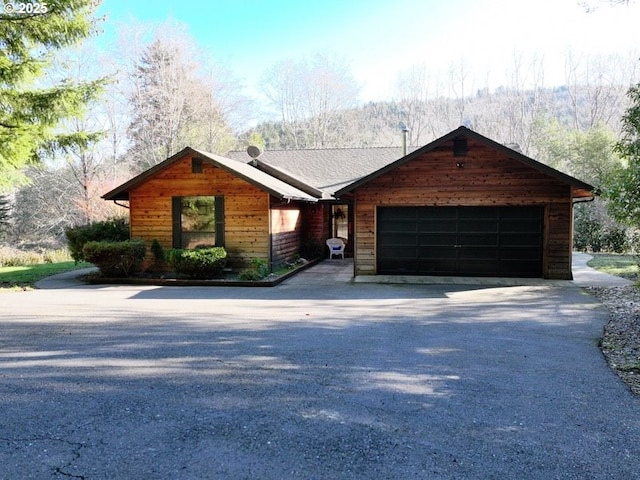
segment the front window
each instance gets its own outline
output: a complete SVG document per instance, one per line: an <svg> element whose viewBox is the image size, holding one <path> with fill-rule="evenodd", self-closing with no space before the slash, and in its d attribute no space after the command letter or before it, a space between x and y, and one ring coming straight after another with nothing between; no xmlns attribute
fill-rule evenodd
<svg viewBox="0 0 640 480"><path fill-rule="evenodd" d="M194 248L199 245L215 245L216 241L215 196L186 196L181 198L180 222L181 226L181 247L188 249Z"/></svg>

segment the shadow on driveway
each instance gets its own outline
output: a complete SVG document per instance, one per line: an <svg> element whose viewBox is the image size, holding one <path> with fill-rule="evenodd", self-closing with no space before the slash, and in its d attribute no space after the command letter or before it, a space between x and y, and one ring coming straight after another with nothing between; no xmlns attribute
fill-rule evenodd
<svg viewBox="0 0 640 480"><path fill-rule="evenodd" d="M3 294L3 319L0 325L0 460L5 478L151 478L155 479L280 478L402 479L513 478L541 479L636 478L640 468L640 403L607 367L596 345L608 313L580 289L543 286L502 287L450 285L365 285L345 283L318 287L288 284L269 289L164 288L119 286L42 290Z"/></svg>

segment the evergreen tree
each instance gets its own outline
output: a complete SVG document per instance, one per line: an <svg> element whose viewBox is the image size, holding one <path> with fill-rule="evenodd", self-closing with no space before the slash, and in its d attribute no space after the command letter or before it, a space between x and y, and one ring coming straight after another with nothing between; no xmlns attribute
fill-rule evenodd
<svg viewBox="0 0 640 480"><path fill-rule="evenodd" d="M101 79L88 82L76 82L71 79L63 79L57 82L48 78L55 52L77 44L92 34L93 14L99 3L94 0L47 0L47 2L27 4L33 6L32 13L9 12L5 4L4 13L0 13L0 191L8 189L24 180L21 170L29 163L36 163L46 155L61 149L89 143L97 135L86 132L65 133L59 128L65 120L79 116L86 103L97 96L105 80Z"/></svg>

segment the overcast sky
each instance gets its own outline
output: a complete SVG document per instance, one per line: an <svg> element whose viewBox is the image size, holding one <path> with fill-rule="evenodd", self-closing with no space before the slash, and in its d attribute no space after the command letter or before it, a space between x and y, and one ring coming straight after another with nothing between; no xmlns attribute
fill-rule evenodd
<svg viewBox="0 0 640 480"><path fill-rule="evenodd" d="M434 72L446 72L452 64L463 64L474 73L473 88L492 87L507 83L505 72L514 65L514 54L530 60L534 54L544 59L545 86L563 84L566 55L628 55L640 46L640 3L632 0L630 5L612 7L605 3L590 14L577 0L241 0L104 0L98 13L107 17L104 26L104 39L114 38L118 25L129 21L157 23L170 19L180 22L201 47L225 64L251 90L267 68L279 60L297 58L317 52L331 52L343 58L350 64L357 81L362 85L362 101L389 98L398 73L413 65L425 65ZM598 0L589 0L592 5L598 4Z"/></svg>

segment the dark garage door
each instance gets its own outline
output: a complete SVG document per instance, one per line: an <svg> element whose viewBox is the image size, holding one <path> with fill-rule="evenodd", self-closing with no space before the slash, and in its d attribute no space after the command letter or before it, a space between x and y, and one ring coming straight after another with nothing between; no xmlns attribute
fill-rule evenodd
<svg viewBox="0 0 640 480"><path fill-rule="evenodd" d="M472 276L542 277L543 207L379 207L377 213L377 270L379 274L412 275Z"/></svg>

